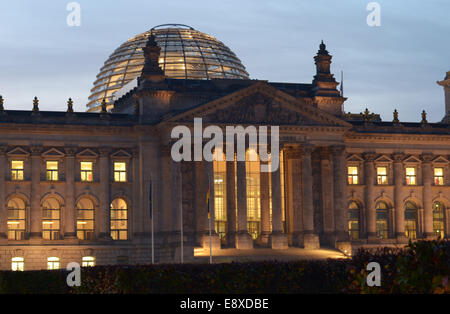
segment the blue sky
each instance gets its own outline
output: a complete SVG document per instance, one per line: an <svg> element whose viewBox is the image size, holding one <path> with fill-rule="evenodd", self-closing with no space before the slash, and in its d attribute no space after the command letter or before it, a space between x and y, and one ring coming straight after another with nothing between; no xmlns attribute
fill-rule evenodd
<svg viewBox="0 0 450 314"><path fill-rule="evenodd" d="M400 112L400 121L419 121L422 109L427 111L429 121L439 121L444 113L444 92L435 82L444 78L445 72L450 70L450 18L450 0L410 1L377 1L381 7L381 27L369 27L366 22L368 1L360 0L324 1L277 0L272 1L258 0L192 0L188 1L114 0L77 1L81 6L81 27L68 27L66 5L72 1L52 0L22 0L12 1L0 0L0 93L5 99L6 109L31 109L33 96L39 96L41 110L65 110L67 98L72 97L77 111L85 111L85 104L96 75L106 59L124 41L159 24L170 23L183 23L216 37L232 49L242 61L252 78L272 81L310 83L315 73L313 58L322 39L333 56L332 71L340 81L340 70L344 71L345 96L349 98L345 105L345 111L360 112L366 108L382 115L383 119L391 120L394 107Z"/></svg>

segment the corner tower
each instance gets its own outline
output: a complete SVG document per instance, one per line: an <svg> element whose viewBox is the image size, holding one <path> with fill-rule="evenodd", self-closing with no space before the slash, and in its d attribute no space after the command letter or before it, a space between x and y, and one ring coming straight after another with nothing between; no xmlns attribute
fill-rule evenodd
<svg viewBox="0 0 450 314"><path fill-rule="evenodd" d="M442 121L446 123L450 123L450 71L447 71L444 80L440 81L436 81L438 82L436 83L444 88L445 100L445 115Z"/></svg>
<svg viewBox="0 0 450 314"><path fill-rule="evenodd" d="M313 101L315 106L327 112L337 116L343 115L343 104L346 98L342 97L340 92L336 87L340 84L335 79L333 74L331 74L330 69L331 61L332 57L326 49L326 45L322 41L319 47L317 54L314 58L316 66L316 74L314 77L312 84Z"/></svg>

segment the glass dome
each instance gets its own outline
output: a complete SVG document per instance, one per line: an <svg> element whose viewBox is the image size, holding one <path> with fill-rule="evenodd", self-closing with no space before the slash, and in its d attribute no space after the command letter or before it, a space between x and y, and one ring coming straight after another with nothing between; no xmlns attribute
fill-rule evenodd
<svg viewBox="0 0 450 314"><path fill-rule="evenodd" d="M161 49L159 64L167 77L179 79L249 79L249 76L241 62L233 52L221 42L212 36L198 31L186 25L178 24L167 24L157 26L148 31L131 38L114 51L106 61L97 76L87 105L88 111L98 111L101 107L101 102L104 98L108 104L112 104L126 84L136 86L136 78L140 76L144 61L144 57L142 49L146 44L149 36L153 33L157 43Z"/></svg>

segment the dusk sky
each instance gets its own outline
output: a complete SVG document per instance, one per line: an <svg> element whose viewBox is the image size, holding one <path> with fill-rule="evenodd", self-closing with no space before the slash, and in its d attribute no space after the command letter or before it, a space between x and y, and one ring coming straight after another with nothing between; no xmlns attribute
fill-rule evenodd
<svg viewBox="0 0 450 314"><path fill-rule="evenodd" d="M344 70L345 111L360 112L366 108L382 115L382 119L392 120L392 112L396 107L401 121L419 121L422 109L427 111L429 121L438 122L444 115L444 89L435 83L443 79L446 71L450 71L450 0L412 1L377 1L381 7L381 27L369 27L366 22L368 1L358 0L333 1L263 0L192 1L113 0L77 1L81 7L81 27L69 27L66 22L67 14L66 6L70 1L54 0L12 1L0 0L0 94L5 98L5 109L31 109L33 96L39 97L41 110L66 110L66 98L73 97L76 111L85 111L88 97L97 73L110 54L126 40L159 24L172 23L187 24L218 39L233 50L243 63L252 78L280 82L311 83L315 73L314 58L322 38L333 57L331 69L340 82L340 71Z"/></svg>

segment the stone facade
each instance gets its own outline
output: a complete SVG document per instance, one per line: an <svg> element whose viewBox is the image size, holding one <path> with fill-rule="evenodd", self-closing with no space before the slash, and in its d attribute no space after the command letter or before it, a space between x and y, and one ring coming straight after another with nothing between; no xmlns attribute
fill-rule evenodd
<svg viewBox="0 0 450 314"><path fill-rule="evenodd" d="M0 269L11 269L12 257L22 257L26 270L47 268L47 257L58 257L62 267L73 261L81 263L83 257L94 257L96 264L151 263L151 232L154 225L155 262L177 262L181 260L181 238L183 242L184 261L193 261L195 247L219 249L226 247L257 250L261 246L279 250L292 246L314 249L321 247L334 247L347 252L358 246L403 245L408 241L405 230L415 239L436 237L436 228L439 218L434 206L442 204L443 236L450 234L450 172L449 168L450 128L446 122L428 123L425 115L420 123L383 122L373 114L344 114L341 109L345 99L336 89L338 84L330 72L331 57L322 42L316 58L317 73L312 84L290 84L251 80L170 80L154 65L156 49L150 40L145 52L147 59L138 86L116 101L112 112L107 112L105 103L100 113L73 113L70 101L67 112L40 112L36 98L32 111L5 110L1 99L0 116ZM225 235L215 231L215 214L215 171L213 163L202 160L176 162L171 159L171 129L182 124L193 130L194 118L202 118L205 126L267 125L280 126L280 141L283 157L283 172L260 173L258 195L259 209L257 238L249 234L248 198L248 162L225 162ZM84 198L92 203L94 226L91 237L80 239L80 202ZM12 206L23 202L25 228L18 239L12 239L11 226L21 219ZM44 239L44 221L59 224L53 239ZM81 162L92 162L92 181L82 181ZM206 196L209 189L211 202L212 237L210 241ZM56 201L58 213L53 222L48 216L49 199ZM126 214L114 212L111 204L118 199L125 204ZM57 162L57 180L52 179L47 161ZM23 161L22 178L18 178L12 161ZM116 171L115 163L125 164L124 181ZM116 230L115 214L120 216L122 229Z"/></svg>

